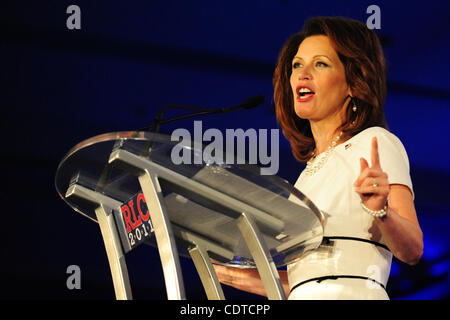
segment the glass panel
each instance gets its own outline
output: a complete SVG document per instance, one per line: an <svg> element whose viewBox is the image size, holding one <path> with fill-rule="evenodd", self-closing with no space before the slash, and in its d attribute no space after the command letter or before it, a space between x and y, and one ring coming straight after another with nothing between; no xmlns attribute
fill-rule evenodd
<svg viewBox="0 0 450 320"><path fill-rule="evenodd" d="M295 261L306 251L316 248L322 240L324 217L311 201L288 182L276 176L261 175L259 167L255 165L239 164L215 164L212 159L203 159L202 146L199 142L186 142L180 143L170 140L170 136L145 132L120 132L100 135L81 142L68 152L59 165L55 182L58 193L72 208L93 220L97 219L91 205L74 197L66 198L65 193L72 183L76 183L124 203L141 191L137 176L125 168L115 165L107 165L111 152L118 149L126 150L174 173L166 177L159 175L169 217L173 223L196 234L200 235L234 252L236 258L226 264L242 267L253 265L250 253L237 227L235 218L240 214L236 208L232 209L210 194L197 191L183 183L187 178L197 182L201 186L225 195L243 207L258 211L264 217L268 217L278 223L272 227L277 233L269 232L262 228L264 240L272 255L276 265L281 266ZM176 164L175 156L182 157L187 163ZM223 159L224 155L217 151L214 157Z"/></svg>

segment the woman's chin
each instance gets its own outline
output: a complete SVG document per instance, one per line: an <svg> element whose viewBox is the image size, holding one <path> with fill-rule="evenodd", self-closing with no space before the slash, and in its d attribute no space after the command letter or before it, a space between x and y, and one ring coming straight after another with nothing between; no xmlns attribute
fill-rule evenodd
<svg viewBox="0 0 450 320"><path fill-rule="evenodd" d="M298 117L305 120L309 120L311 118L311 114L312 116L311 110L305 110L305 108L295 106L295 112Z"/></svg>

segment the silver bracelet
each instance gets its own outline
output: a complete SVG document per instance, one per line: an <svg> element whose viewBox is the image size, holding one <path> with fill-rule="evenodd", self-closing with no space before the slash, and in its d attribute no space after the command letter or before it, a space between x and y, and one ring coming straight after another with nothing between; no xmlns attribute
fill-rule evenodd
<svg viewBox="0 0 450 320"><path fill-rule="evenodd" d="M384 207L380 210L375 211L370 209L365 206L362 200L360 201L361 205L364 210L365 211L369 214L377 218L381 218L385 217L387 213L387 209L388 207L387 202Z"/></svg>

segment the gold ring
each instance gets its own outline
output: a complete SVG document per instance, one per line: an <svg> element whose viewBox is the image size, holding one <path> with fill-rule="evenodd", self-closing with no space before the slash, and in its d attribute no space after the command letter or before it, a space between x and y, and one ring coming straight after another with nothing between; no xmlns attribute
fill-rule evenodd
<svg viewBox="0 0 450 320"><path fill-rule="evenodd" d="M378 185L378 184L375 178L373 180L373 184L372 185L373 187L377 187Z"/></svg>

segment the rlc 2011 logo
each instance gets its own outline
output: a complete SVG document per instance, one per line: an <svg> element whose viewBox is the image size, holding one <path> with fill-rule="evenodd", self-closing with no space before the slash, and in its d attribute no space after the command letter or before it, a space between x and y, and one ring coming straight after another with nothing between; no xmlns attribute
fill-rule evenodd
<svg viewBox="0 0 450 320"><path fill-rule="evenodd" d="M153 226L150 218L150 214L146 204L145 198L142 191L131 198L127 203L125 202L121 207L122 218L125 226L127 235L128 241L132 249L150 237L153 230Z"/></svg>
<svg viewBox="0 0 450 320"><path fill-rule="evenodd" d="M149 212L147 208L144 196L141 192L136 197L130 200L126 206L126 204L121 207L121 209L126 227L128 233L135 229L142 224L142 220L145 222L149 220L150 216ZM136 216L135 208L138 212L138 216ZM136 200L136 207L134 204Z"/></svg>

